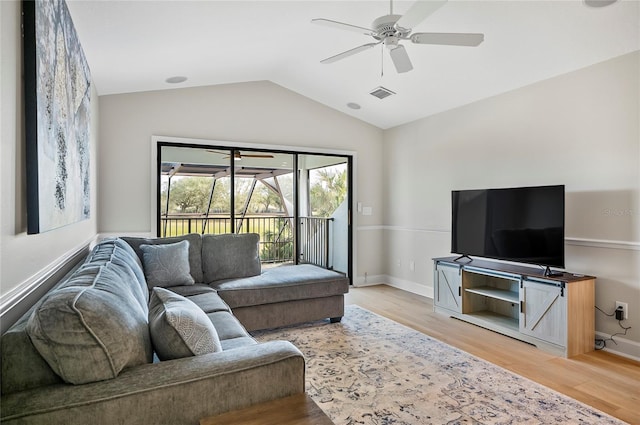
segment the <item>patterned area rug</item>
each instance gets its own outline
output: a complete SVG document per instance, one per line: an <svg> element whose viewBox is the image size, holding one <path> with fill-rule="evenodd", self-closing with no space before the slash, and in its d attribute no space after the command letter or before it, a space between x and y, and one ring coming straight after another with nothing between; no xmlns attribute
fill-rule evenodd
<svg viewBox="0 0 640 425"><path fill-rule="evenodd" d="M475 424L620 424L624 423L584 404L395 322L356 306L347 306L342 323L329 324L325 321L300 326L257 332L253 335L260 341L282 339L292 341L306 356L307 392L336 425L380 424Z"/></svg>

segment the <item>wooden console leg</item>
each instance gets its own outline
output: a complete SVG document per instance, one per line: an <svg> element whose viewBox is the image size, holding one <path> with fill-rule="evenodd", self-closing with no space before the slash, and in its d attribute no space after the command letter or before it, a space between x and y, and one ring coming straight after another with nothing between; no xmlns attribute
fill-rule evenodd
<svg viewBox="0 0 640 425"><path fill-rule="evenodd" d="M334 317L330 318L330 323L337 323L341 322L342 317Z"/></svg>

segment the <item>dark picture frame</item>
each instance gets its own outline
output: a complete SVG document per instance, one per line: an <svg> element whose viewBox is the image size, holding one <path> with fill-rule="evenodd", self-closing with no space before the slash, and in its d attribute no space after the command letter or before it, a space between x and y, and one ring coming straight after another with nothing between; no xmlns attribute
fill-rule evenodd
<svg viewBox="0 0 640 425"><path fill-rule="evenodd" d="M27 234L41 233L90 218L90 139L91 117L91 80L90 71L65 1L61 0L22 0L24 34L23 51L26 163L27 211Z"/></svg>

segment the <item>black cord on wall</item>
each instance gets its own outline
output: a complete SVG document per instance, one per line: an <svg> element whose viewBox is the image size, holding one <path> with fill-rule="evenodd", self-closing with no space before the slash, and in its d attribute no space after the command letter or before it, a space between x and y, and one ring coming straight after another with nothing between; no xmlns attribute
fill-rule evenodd
<svg viewBox="0 0 640 425"><path fill-rule="evenodd" d="M596 350L601 350L606 348L606 342L611 341L617 345L617 342L613 338L620 335L626 335L628 330L632 327L624 327L621 322L625 319L617 320L620 327L625 332L618 332L613 334L608 338L603 339L599 338L595 339ZM594 307L603 314L609 317L613 317L617 314L615 311L610 314L601 309L597 306Z"/></svg>

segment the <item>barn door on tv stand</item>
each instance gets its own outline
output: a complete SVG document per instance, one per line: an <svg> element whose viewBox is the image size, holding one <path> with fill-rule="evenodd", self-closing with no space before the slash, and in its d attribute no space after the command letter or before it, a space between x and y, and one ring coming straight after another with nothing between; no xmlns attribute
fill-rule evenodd
<svg viewBox="0 0 640 425"><path fill-rule="evenodd" d="M555 283L545 283L524 279L520 293L521 312L520 317L520 332L559 346L566 347L567 341L567 298L565 288Z"/></svg>
<svg viewBox="0 0 640 425"><path fill-rule="evenodd" d="M461 269L457 266L440 263L436 263L434 282L434 307L443 309L458 313L462 313L461 281L462 281Z"/></svg>

